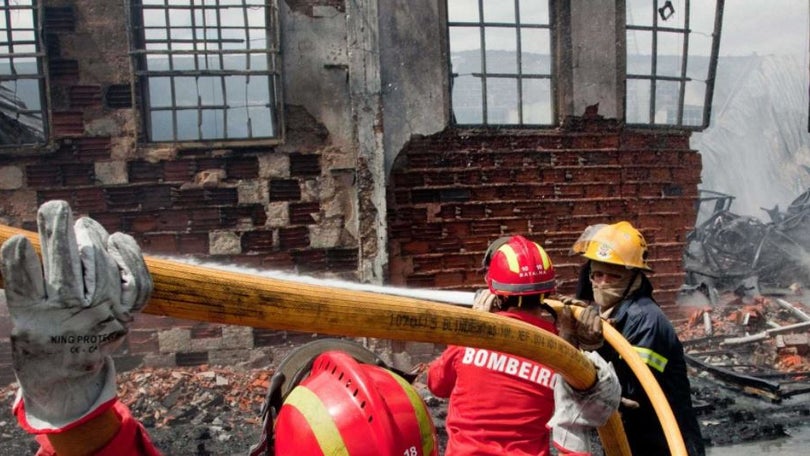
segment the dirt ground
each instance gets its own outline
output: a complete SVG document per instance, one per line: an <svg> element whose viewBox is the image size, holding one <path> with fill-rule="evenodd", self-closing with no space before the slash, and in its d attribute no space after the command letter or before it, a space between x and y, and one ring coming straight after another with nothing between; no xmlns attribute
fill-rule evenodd
<svg viewBox="0 0 810 456"><path fill-rule="evenodd" d="M145 425L155 443L165 455L204 456L246 455L249 448L258 438L260 425L259 412L267 389L268 370L197 367L168 369L139 369L119 374L119 389L122 399ZM777 404L724 388L708 378L692 377L693 396L699 407L699 418L707 444L719 446L748 441L757 441L789 435L791 428L798 426L810 426L810 393L796 396ZM0 389L0 456L17 456L34 455L36 448L33 439L18 428L10 412L15 387L10 385ZM419 381L417 386L433 413L442 445L445 438L443 428L446 402L430 396Z"/></svg>

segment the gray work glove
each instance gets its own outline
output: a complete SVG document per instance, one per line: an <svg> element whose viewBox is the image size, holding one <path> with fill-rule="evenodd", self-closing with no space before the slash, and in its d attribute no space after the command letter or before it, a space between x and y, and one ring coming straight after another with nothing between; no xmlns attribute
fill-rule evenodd
<svg viewBox="0 0 810 456"><path fill-rule="evenodd" d="M585 356L589 358L596 368L597 378L595 385L586 391L576 391L558 375L554 388L555 410L547 425L552 431L552 439L560 454L590 454L589 429L603 426L613 413L617 411L621 398L621 387L613 366L595 352L584 352Z"/></svg>
<svg viewBox="0 0 810 456"><path fill-rule="evenodd" d="M49 433L68 429L100 413L113 404L116 396L115 372L111 355L122 343L134 314L146 304L153 286L139 247L131 236L119 233L109 235L101 225L89 218L79 218L74 225L70 208L65 201L50 201L40 207L37 220L41 243L42 263L29 240L19 234L9 239L0 248L0 270L3 275L6 299L13 325L11 336L13 367L20 386L14 408L19 424L30 433Z"/></svg>
<svg viewBox="0 0 810 456"><path fill-rule="evenodd" d="M488 289L478 289L475 294L472 309L475 310L487 312L495 312L500 310L502 302L500 296L494 294Z"/></svg>
<svg viewBox="0 0 810 456"><path fill-rule="evenodd" d="M602 331L602 321L599 308L596 304L588 304L584 302L569 298L567 302L563 299L564 305L558 320L558 330L559 336L576 347L585 350L596 350L604 344L604 337ZM584 308L576 318L571 308L572 304Z"/></svg>
<svg viewBox="0 0 810 456"><path fill-rule="evenodd" d="M555 295L554 298L555 298L564 304L569 305L580 307L584 308L589 306L588 302L578 299L568 295Z"/></svg>

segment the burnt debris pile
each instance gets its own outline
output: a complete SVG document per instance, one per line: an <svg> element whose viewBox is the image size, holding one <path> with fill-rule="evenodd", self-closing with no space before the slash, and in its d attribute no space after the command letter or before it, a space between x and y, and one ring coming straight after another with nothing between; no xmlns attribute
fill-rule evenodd
<svg viewBox="0 0 810 456"><path fill-rule="evenodd" d="M810 313L808 307L795 299L759 296L751 299L737 296L731 292L719 296L719 304L696 309L688 320L678 322L677 329L683 341L689 364L693 367L736 389L778 402L789 397L810 392Z"/></svg>
<svg viewBox="0 0 810 456"><path fill-rule="evenodd" d="M699 200L699 224L687 237L687 244L684 254L684 266L686 273L684 291L696 290L704 294L712 303L716 303L718 293L731 290L741 294L754 295L765 294L810 283L810 189L795 199L784 212L777 207L765 209L770 221L763 221L755 217L735 214L730 208L735 197L717 192L702 191Z"/></svg>
<svg viewBox="0 0 810 456"><path fill-rule="evenodd" d="M679 321L677 326L691 366L732 387L778 402L785 398L810 393L810 295L804 290L810 283L810 189L795 199L784 212L777 207L766 211L769 221L733 213L730 209L734 197L726 194L703 191L700 199L699 220L703 219L688 236L684 259L686 278L679 297L680 303L695 306L688 320Z"/></svg>

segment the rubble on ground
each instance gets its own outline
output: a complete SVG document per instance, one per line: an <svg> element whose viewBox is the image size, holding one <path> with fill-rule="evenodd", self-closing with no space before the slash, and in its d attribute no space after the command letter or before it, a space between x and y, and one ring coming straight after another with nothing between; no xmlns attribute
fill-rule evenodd
<svg viewBox="0 0 810 456"><path fill-rule="evenodd" d="M810 426L810 297L803 290L810 278L810 189L801 194L783 212L777 207L766 211L769 221L763 221L755 217L738 215L730 210L734 196L703 190L699 202L699 224L688 236L684 257L686 279L679 298L679 305L684 309L693 308L689 318L675 323L679 337L683 343L692 382L693 394L704 437L712 446L787 436L791 427Z"/></svg>
<svg viewBox="0 0 810 456"><path fill-rule="evenodd" d="M773 439L790 435L792 429L810 425L810 309L801 286L794 284L789 293L767 296L760 295L750 296L737 290L717 293L713 305L703 296L688 318L675 323L676 330L683 343L690 372L693 398L704 439L712 446Z"/></svg>
<svg viewBox="0 0 810 456"><path fill-rule="evenodd" d="M166 455L191 455L196 456L245 455L252 444L257 443L261 429L260 413L272 371L267 369L240 369L232 367L212 367L205 365L196 367L142 368L117 374L119 397L131 410L134 416L142 422L156 445ZM12 384L0 389L0 456L18 456L24 454L34 454L36 446L32 437L24 433L17 425L10 412L17 384Z"/></svg>
<svg viewBox="0 0 810 456"><path fill-rule="evenodd" d="M717 380L733 388L777 402L795 395L810 394L810 308L801 301L802 296L761 296L749 297L726 293L719 296L718 304L705 306L694 310L688 319L676 324L676 329L683 343L688 363L697 370L709 373Z"/></svg>
<svg viewBox="0 0 810 456"><path fill-rule="evenodd" d="M206 423L214 423L220 421L218 416L221 412L234 411L244 415L241 423L258 426L260 422L259 414L268 388L270 373L266 370L258 370L238 372L224 368L210 368L206 365L201 367L164 369L147 368L129 372L119 375L119 396L141 420L148 427L161 427L193 422ZM219 423L221 427L227 423Z"/></svg>

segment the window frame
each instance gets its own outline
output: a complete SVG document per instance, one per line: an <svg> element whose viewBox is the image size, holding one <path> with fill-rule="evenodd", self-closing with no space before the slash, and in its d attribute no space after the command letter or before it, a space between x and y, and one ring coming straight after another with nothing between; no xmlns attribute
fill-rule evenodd
<svg viewBox="0 0 810 456"><path fill-rule="evenodd" d="M35 49L33 53L21 54L27 57L34 57L36 64L36 78L38 82L40 106L38 110L42 119L42 140L37 142L13 144L0 144L0 156L23 155L38 155L54 150L54 144L51 137L52 127L52 119L50 94L48 89L49 81L46 47L43 38L44 18L42 0L31 0L31 5L6 5L4 9L7 23L10 26L10 20L7 15L11 9L30 9L33 16L32 20L34 36L34 45ZM15 54L12 49L14 45L14 41L8 41L9 49L8 59L11 65L11 59L20 57L19 53ZM22 78L9 76L0 76L0 80L5 81L35 78ZM11 27L6 30L11 31Z"/></svg>
<svg viewBox="0 0 810 456"><path fill-rule="evenodd" d="M684 21L683 28L660 26L659 18L664 14L663 10L670 4L659 0L654 0L652 7L653 19L652 25L638 25L625 23L625 41L630 31L642 31L651 33L653 49L650 74L637 74L625 72L625 124L630 127L637 128L664 129L675 129L700 132L710 127L713 95L718 61L724 4L724 0L715 0L715 13L712 34L711 54L709 58L706 80L702 81L687 76L689 55L690 19L691 13L689 0L685 4L687 9ZM668 76L656 75L658 59L657 41L659 32L670 33L679 33L683 35L679 76ZM650 81L650 89L648 111L648 121L643 123L637 122L630 122L627 118L628 80ZM656 123L655 118L657 91L657 85L659 81L679 83L678 100L676 107L676 123ZM685 103L686 86L689 81L705 82L702 119L701 125L687 125L683 124Z"/></svg>
<svg viewBox="0 0 810 456"><path fill-rule="evenodd" d="M483 0L478 0L478 22L460 22L450 21L448 0L444 0L445 24L444 28L447 53L447 77L450 125L459 128L516 129L551 129L559 126L558 88L559 58L557 47L558 31L555 2L551 0L542 0L548 5L548 25L521 24L519 17L520 0L513 0L516 14L515 23L487 22L483 20ZM454 109L453 93L454 81L460 75L453 70L450 31L452 27L478 28L481 44L478 50L481 55L481 64L480 73L472 73L473 77L481 78L481 111L482 123L461 123L457 121ZM488 27L512 28L516 33L516 70L514 74L488 72L486 66L486 43L485 32ZM516 80L517 104L519 123L488 123L487 76L505 80ZM527 75L522 71L523 54L521 34L517 32L527 29L549 30L549 75L534 73ZM524 123L523 81L534 79L548 80L550 85L549 95L550 113L550 123Z"/></svg>
<svg viewBox="0 0 810 456"><path fill-rule="evenodd" d="M133 68L132 88L135 102L133 108L140 119L137 143L147 146L167 146L189 148L232 147L282 144L285 137L285 122L281 49L281 37L278 4L277 0L263 0L265 11L265 26L267 43L264 48L243 48L236 50L226 50L200 51L195 49L187 50L171 50L173 40L167 36L172 29L170 24L165 24L167 49L147 51L143 16L144 0L131 0L128 12L129 36L131 41L130 52ZM183 106L178 106L172 92L173 103L163 110L173 113L172 140L152 140L151 133L150 96L148 78L156 74L170 78L204 76L209 72L223 80L226 75L254 75L267 76L271 118L274 122L275 136L243 138L177 139L178 131L177 112L183 110ZM238 70L205 70L199 68L198 58L208 56L223 56L229 54L242 54L249 55L265 54L267 59L267 69L262 71ZM165 55L170 59L176 55L188 55L194 57L194 70L175 70L170 67L167 71L148 71L146 65L147 55ZM164 0L163 5L145 5L157 9L164 10L167 17L169 8L190 9L193 23L194 10L207 6L215 9L221 7L218 0L209 5L196 5L201 0L191 0L189 5L169 5L170 0ZM227 106L227 96L223 88L222 99L223 107ZM204 107L198 102L196 109L199 116ZM223 30L223 24L217 24L215 28L219 32ZM241 28L247 32L250 28L246 22ZM243 8L251 6L242 4Z"/></svg>

